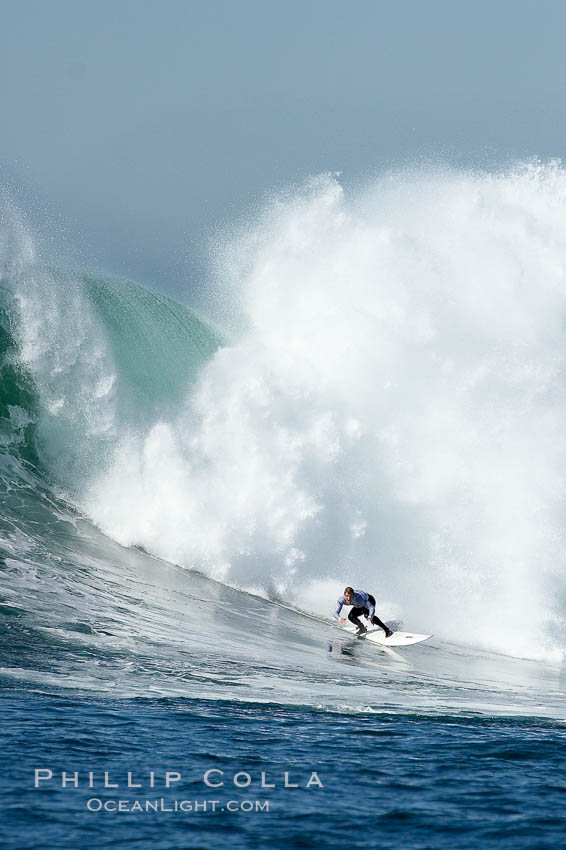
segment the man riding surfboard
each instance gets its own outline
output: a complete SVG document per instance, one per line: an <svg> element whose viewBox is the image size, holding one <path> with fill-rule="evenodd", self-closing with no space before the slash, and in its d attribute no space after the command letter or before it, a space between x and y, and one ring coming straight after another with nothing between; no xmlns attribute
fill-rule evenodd
<svg viewBox="0 0 566 850"><path fill-rule="evenodd" d="M390 637L394 632L376 616L375 611L376 600L374 596L362 590L355 590L349 586L345 588L343 595L338 598L336 608L334 614L334 619L344 624L346 619L340 617L341 609L344 604L353 606L348 615L348 619L357 627L357 634L362 635L366 633L367 627L363 625L359 618L362 614L373 624L377 625L385 631L385 638Z"/></svg>

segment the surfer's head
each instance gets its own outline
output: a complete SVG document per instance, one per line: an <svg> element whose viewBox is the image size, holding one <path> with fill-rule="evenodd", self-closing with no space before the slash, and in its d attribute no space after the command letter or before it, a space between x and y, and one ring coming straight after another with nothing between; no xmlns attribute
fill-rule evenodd
<svg viewBox="0 0 566 850"><path fill-rule="evenodd" d="M354 596L354 590L352 587L348 586L344 589L344 596L347 602L349 603L353 600Z"/></svg>

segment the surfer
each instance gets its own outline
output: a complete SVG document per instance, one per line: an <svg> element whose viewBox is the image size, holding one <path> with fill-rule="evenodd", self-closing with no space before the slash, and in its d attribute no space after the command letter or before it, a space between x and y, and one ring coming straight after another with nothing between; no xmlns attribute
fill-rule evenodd
<svg viewBox="0 0 566 850"><path fill-rule="evenodd" d="M345 588L343 595L338 598L336 608L334 614L334 619L344 624L346 619L340 617L341 608L344 604L353 606L348 615L348 619L357 627L357 635L366 634L367 628L359 618L362 614L369 620L371 624L377 625L385 631L385 637L390 637L394 632L376 616L375 611L375 607L376 601L374 596L362 590L355 590L349 586Z"/></svg>

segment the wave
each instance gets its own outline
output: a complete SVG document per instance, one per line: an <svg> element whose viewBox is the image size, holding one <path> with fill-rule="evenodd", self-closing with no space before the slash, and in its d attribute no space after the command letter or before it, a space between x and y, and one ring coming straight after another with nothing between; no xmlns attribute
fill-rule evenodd
<svg viewBox="0 0 566 850"><path fill-rule="evenodd" d="M566 315L566 175L559 164L532 164L498 174L428 171L385 175L354 197L347 196L334 175L323 176L268 203L262 214L216 252L219 285L243 329L231 343L185 308L133 284L96 276L41 269L32 257L11 263L1 282L12 300L6 334L6 392L9 429L22 457L39 464L72 502L111 538L224 582L325 615L344 583L366 588L378 596L380 617L402 617L412 628L518 655L556 657L564 645L564 525L566 397L564 383L564 322Z"/></svg>

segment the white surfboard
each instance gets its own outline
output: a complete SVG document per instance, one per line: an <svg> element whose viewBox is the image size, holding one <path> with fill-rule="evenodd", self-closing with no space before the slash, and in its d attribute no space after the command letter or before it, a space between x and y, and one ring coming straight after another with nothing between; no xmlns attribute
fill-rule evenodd
<svg viewBox="0 0 566 850"><path fill-rule="evenodd" d="M379 628L368 630L365 634L358 636L362 640L367 640L385 646L397 647L419 643L429 639L433 635L420 634L409 632L396 631L387 639L383 630ZM358 631L354 625L348 624L342 628L351 634L354 634Z"/></svg>

